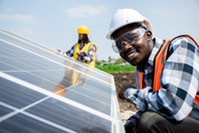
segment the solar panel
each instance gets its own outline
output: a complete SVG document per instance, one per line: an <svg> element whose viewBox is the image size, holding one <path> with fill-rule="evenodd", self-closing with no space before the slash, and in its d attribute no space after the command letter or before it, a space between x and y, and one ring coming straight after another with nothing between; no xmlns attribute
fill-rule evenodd
<svg viewBox="0 0 199 133"><path fill-rule="evenodd" d="M1 29L0 32L0 132L6 133L15 132L44 132L63 133L67 132L72 133L80 132L82 133L86 132L105 133L119 133L124 132L123 124L121 120L114 80L113 76L104 72L68 57L62 57L53 53L45 46L10 32Z"/></svg>

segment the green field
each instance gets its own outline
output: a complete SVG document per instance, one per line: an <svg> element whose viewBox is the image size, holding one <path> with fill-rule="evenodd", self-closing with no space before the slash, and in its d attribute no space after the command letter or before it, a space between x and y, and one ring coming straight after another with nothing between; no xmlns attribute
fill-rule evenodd
<svg viewBox="0 0 199 133"><path fill-rule="evenodd" d="M110 73L120 73L118 72L123 73L121 72L126 73L135 72L135 66L129 65L131 64L122 65L116 64L118 65L113 64L111 65L104 66L98 65L95 66L95 67L103 71Z"/></svg>

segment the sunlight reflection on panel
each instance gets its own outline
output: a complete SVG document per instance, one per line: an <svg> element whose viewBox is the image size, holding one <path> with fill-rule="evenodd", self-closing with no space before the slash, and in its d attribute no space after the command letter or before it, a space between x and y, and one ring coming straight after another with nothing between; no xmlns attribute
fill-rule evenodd
<svg viewBox="0 0 199 133"><path fill-rule="evenodd" d="M123 124L121 120L114 80L112 75L109 74L67 57L65 58L57 55L50 52L49 48L45 47L44 45L38 44L25 38L4 30L0 30L0 92L0 131L5 133L10 132L54 132L58 133L65 132L92 132L96 131L106 133L117 133L124 132Z"/></svg>

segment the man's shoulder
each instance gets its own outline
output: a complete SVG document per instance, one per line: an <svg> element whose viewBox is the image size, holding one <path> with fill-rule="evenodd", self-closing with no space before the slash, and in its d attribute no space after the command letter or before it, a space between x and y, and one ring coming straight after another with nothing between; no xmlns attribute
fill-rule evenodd
<svg viewBox="0 0 199 133"><path fill-rule="evenodd" d="M192 46L197 47L197 45L190 36L182 35L175 37L171 40L171 47L184 46L184 47L188 45L194 45Z"/></svg>

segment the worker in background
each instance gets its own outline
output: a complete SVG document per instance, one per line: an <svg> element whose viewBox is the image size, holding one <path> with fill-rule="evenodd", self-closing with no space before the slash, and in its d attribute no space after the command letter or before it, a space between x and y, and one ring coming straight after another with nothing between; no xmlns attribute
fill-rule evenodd
<svg viewBox="0 0 199 133"><path fill-rule="evenodd" d="M90 32L88 27L83 25L77 29L78 37L78 41L72 46L70 50L66 51L62 51L55 48L52 48L51 51L59 55L72 57L78 61L88 64L91 69L95 67L95 63L96 55L97 48L96 45L92 44L88 37L88 35ZM77 72L72 70L67 70L64 78L60 84L61 85L56 86L55 91L55 92L59 92L62 89L71 85L78 84L81 78L81 83L85 82L86 76L83 76ZM61 94L61 92L59 94L63 95L66 93L62 92ZM72 68L73 66L72 61L70 65ZM87 73L89 73L88 71ZM70 76L70 80L69 78Z"/></svg>
<svg viewBox="0 0 199 133"><path fill-rule="evenodd" d="M126 85L119 90L119 97L127 100L135 105L137 109L137 113L130 117L125 124L125 129L127 133L137 132L142 133L152 133L170 132L175 133L182 132L195 133L199 131L199 64L199 52L198 48L199 46L193 38L188 35L181 35L170 40L165 40L153 37L152 27L150 21L135 10L131 9L119 9L114 15L111 22L110 31L107 35L107 38L114 41L113 47L116 52L119 52L120 56L134 66L136 66L136 82L137 88L134 88L130 85Z"/></svg>
<svg viewBox="0 0 199 133"><path fill-rule="evenodd" d="M73 45L70 50L66 51L66 52L56 49L57 48L52 48L51 51L58 54L63 56L67 56L72 57L77 60L85 63L91 66L95 67L95 63L96 55L97 48L96 45L92 44L88 37L88 35L90 32L88 27L83 25L77 29L78 37L78 42Z"/></svg>

